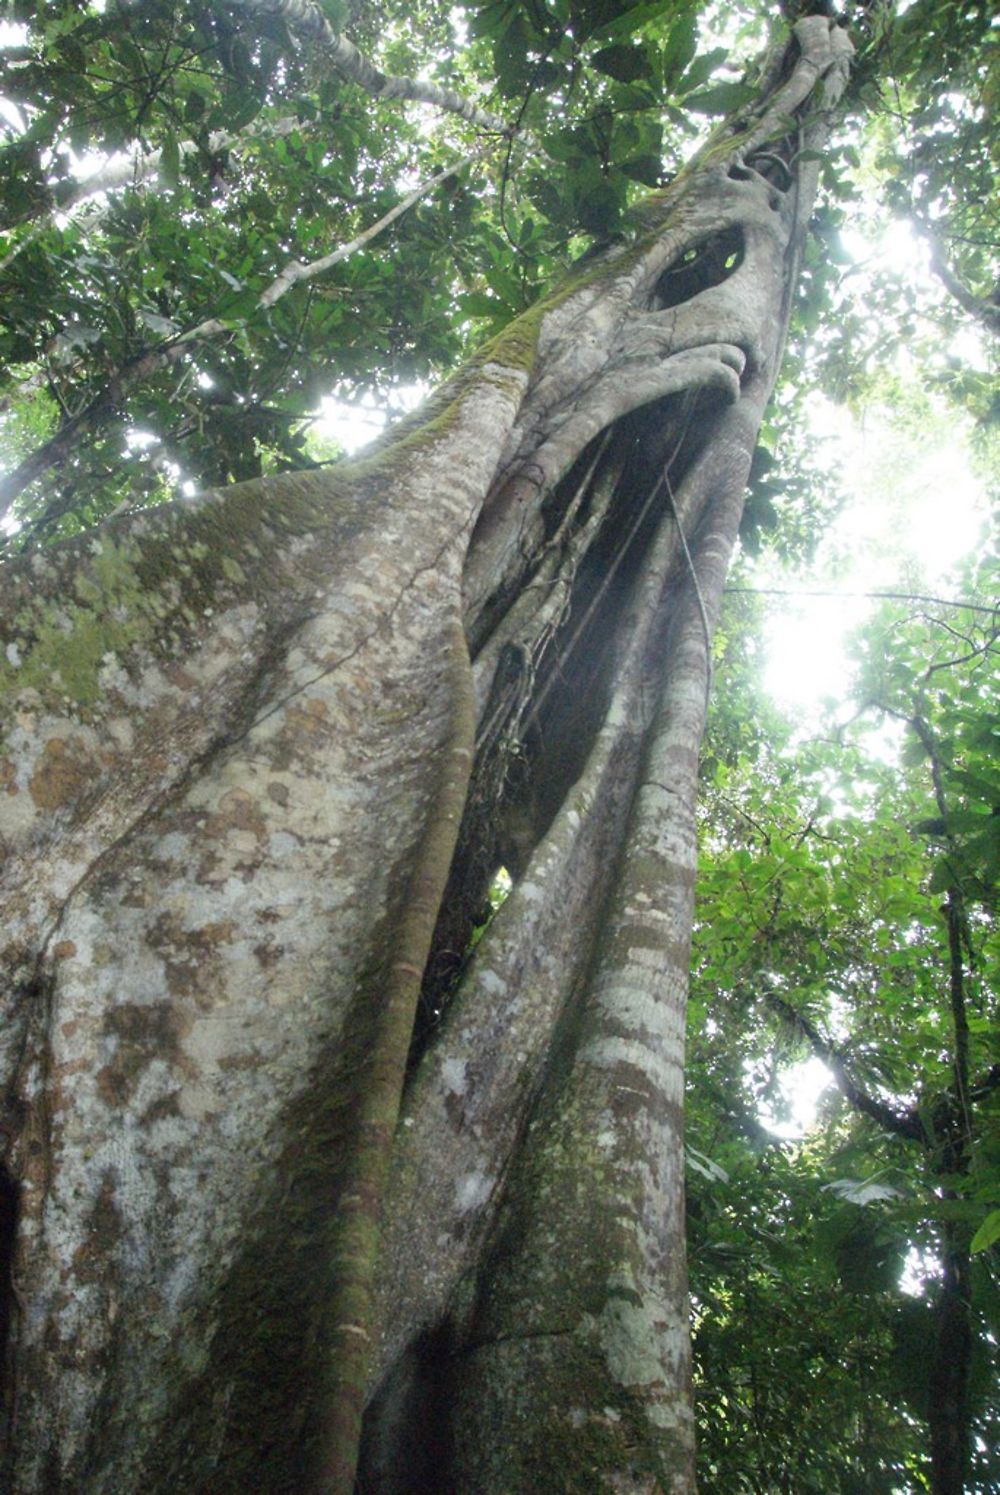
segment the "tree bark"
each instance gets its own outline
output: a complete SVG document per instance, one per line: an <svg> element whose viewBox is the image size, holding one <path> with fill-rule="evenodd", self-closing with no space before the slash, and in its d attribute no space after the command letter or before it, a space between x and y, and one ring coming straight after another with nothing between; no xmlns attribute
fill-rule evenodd
<svg viewBox="0 0 1000 1495"><path fill-rule="evenodd" d="M934 1495L963 1495L968 1487L971 1415L969 1385L974 1343L969 1252L957 1239L955 1228L949 1225L943 1229L942 1277L935 1306L936 1338L929 1371L928 1401L931 1461L931 1485Z"/></svg>
<svg viewBox="0 0 1000 1495"><path fill-rule="evenodd" d="M685 1286L681 1115L684 1014L694 869L693 797L714 621L760 419L777 371L820 140L845 73L849 41L823 17L806 18L757 103L726 124L675 184L650 202L642 235L586 267L504 333L366 457L323 473L260 481L107 526L7 568L2 615L5 1020L2 1047L14 1287L9 1298L6 1483L13 1492L350 1491L364 1383L369 1389L360 1489L691 1491L694 1486ZM511 896L470 952L486 890L501 863L518 874ZM460 830L456 807L474 711L476 751ZM421 1019L404 1054L422 976Z"/></svg>

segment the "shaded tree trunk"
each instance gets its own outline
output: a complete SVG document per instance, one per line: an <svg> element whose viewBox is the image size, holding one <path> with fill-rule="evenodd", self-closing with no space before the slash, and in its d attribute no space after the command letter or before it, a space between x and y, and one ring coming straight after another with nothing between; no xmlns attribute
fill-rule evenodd
<svg viewBox="0 0 1000 1495"><path fill-rule="evenodd" d="M932 1487L934 1495L962 1495L968 1487L971 1412L969 1383L974 1341L972 1313L969 1251L956 1238L956 1231L948 1225L943 1232L942 1273L935 1309L937 1331L929 1372L928 1398Z"/></svg>
<svg viewBox="0 0 1000 1495"><path fill-rule="evenodd" d="M635 244L610 250L510 327L367 457L327 472L251 483L129 520L13 564L5 578L3 617L4 1085L12 1277L6 1362L7 1484L14 1491L350 1491L364 1403L360 1489L689 1491L694 1487L684 1251L682 1116L684 1013L694 874L694 793L714 623L759 423L776 374L821 141L851 50L844 33L811 16L767 66L761 93L648 208ZM500 864L516 873L514 891L469 954L489 884Z"/></svg>

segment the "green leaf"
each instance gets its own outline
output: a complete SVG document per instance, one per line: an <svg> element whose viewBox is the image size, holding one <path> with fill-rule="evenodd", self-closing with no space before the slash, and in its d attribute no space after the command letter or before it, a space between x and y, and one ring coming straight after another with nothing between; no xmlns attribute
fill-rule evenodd
<svg viewBox="0 0 1000 1495"><path fill-rule="evenodd" d="M601 237L613 232L618 222L621 206L619 195L610 181L601 181L575 192L577 218L582 231Z"/></svg>
<svg viewBox="0 0 1000 1495"><path fill-rule="evenodd" d="M148 329L162 336L172 336L179 330L178 325L169 318L146 308L139 308L137 312L138 318Z"/></svg>
<svg viewBox="0 0 1000 1495"><path fill-rule="evenodd" d="M261 101L255 92L248 89L239 89L234 95L227 123L228 128L234 132L241 129L251 122L261 110Z"/></svg>
<svg viewBox="0 0 1000 1495"><path fill-rule="evenodd" d="M627 83L649 76L651 71L649 59L643 46L616 43L602 49L593 56L592 65L598 70L619 81Z"/></svg>
<svg viewBox="0 0 1000 1495"><path fill-rule="evenodd" d="M649 154L635 156L622 162L619 169L627 177L649 187L654 187L659 184L663 169L662 159L659 155Z"/></svg>
<svg viewBox="0 0 1000 1495"><path fill-rule="evenodd" d="M825 1189L854 1205L871 1205L900 1197L900 1190L896 1189L890 1184L879 1184L871 1178L839 1178L836 1183L823 1185Z"/></svg>
<svg viewBox="0 0 1000 1495"><path fill-rule="evenodd" d="M1000 1239L1000 1208L990 1212L975 1233L970 1244L970 1252L975 1253L984 1251Z"/></svg>
<svg viewBox="0 0 1000 1495"><path fill-rule="evenodd" d="M143 79L146 71L141 51L125 34L118 38L116 46L116 54L127 70L133 74L136 79Z"/></svg>
<svg viewBox="0 0 1000 1495"><path fill-rule="evenodd" d="M696 55L681 80L681 92L689 93L706 83L713 73L729 56L724 48L714 48L700 55Z"/></svg>
<svg viewBox="0 0 1000 1495"><path fill-rule="evenodd" d="M690 64L696 53L697 47L697 23L693 13L687 12L679 17L670 30L663 55L663 81L668 89L681 77Z"/></svg>
<svg viewBox="0 0 1000 1495"><path fill-rule="evenodd" d="M705 1154L699 1151L688 1144L685 1149L688 1166L703 1177L714 1183L727 1183L731 1180L729 1174L717 1163Z"/></svg>
<svg viewBox="0 0 1000 1495"><path fill-rule="evenodd" d="M700 113L726 115L741 107L754 97L754 91L745 84L738 82L723 82L687 95L684 101L687 107Z"/></svg>
<svg viewBox="0 0 1000 1495"><path fill-rule="evenodd" d="M595 24L586 34L593 37L609 38L633 34L642 27L665 13L676 9L676 0L646 0L646 3L635 4L622 11L620 6L616 4L612 8L617 13L613 18L601 21L595 20Z"/></svg>
<svg viewBox="0 0 1000 1495"><path fill-rule="evenodd" d="M545 141L547 153L556 160L565 161L574 161L587 157L591 151L585 131L577 128L565 128L554 132L547 136Z"/></svg>
<svg viewBox="0 0 1000 1495"><path fill-rule="evenodd" d="M479 317L487 317L493 319L503 315L508 309L501 301L494 297L481 292L474 291L462 295L457 298L457 304L461 312L468 316Z"/></svg>

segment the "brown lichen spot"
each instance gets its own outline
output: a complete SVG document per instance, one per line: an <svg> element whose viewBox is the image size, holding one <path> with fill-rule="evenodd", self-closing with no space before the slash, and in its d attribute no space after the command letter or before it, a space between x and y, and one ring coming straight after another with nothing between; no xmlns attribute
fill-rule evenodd
<svg viewBox="0 0 1000 1495"><path fill-rule="evenodd" d="M218 921L193 929L186 929L174 914L165 913L158 916L147 935L147 941L161 959L168 988L174 995L206 1005L205 991L214 992L218 985L219 948L232 940L238 931L233 921Z"/></svg>
<svg viewBox="0 0 1000 1495"><path fill-rule="evenodd" d="M268 969L276 964L284 953L284 947L269 941L263 941L253 946L253 952L260 966L264 969Z"/></svg>
<svg viewBox="0 0 1000 1495"><path fill-rule="evenodd" d="M122 1218L116 1203L113 1176L109 1173L105 1174L100 1191L86 1220L87 1235L73 1253L73 1268L77 1280L82 1283L106 1280L109 1259L124 1233Z"/></svg>
<svg viewBox="0 0 1000 1495"><path fill-rule="evenodd" d="M44 1328L41 1341L44 1350L52 1359L54 1363L62 1363L66 1350L74 1345L76 1335L63 1335L61 1328L64 1318L71 1308L73 1300L71 1292L67 1289L55 1289L51 1296L51 1309Z"/></svg>
<svg viewBox="0 0 1000 1495"><path fill-rule="evenodd" d="M445 1109L449 1120L457 1131L464 1127L466 1114L464 1102L460 1096L453 1091L448 1090L445 1095Z"/></svg>
<svg viewBox="0 0 1000 1495"><path fill-rule="evenodd" d="M187 691L197 686L198 682L195 677L178 662L168 662L163 669L164 676L170 684Z"/></svg>
<svg viewBox="0 0 1000 1495"><path fill-rule="evenodd" d="M190 931L187 939L198 947L211 948L231 941L236 931L236 925L232 920L209 923L199 929Z"/></svg>
<svg viewBox="0 0 1000 1495"><path fill-rule="evenodd" d="M77 798L94 776L93 757L80 738L51 738L47 742L29 783L29 789L33 800L40 809L56 810Z"/></svg>
<svg viewBox="0 0 1000 1495"><path fill-rule="evenodd" d="M288 708L286 719L286 730L295 733L302 733L308 736L314 736L327 730L327 704L323 701L316 698L297 702Z"/></svg>
<svg viewBox="0 0 1000 1495"><path fill-rule="evenodd" d="M66 939L58 942L53 948L53 956L57 959L65 959L71 957L77 953L77 947L73 941Z"/></svg>
<svg viewBox="0 0 1000 1495"><path fill-rule="evenodd" d="M70 1081L74 1075L90 1071L92 1061L86 1057L78 1058L54 1065L50 1076L49 1095L49 1104L50 1112L53 1117L64 1111L73 1111L77 1104L76 1094L72 1086L65 1086L65 1082Z"/></svg>
<svg viewBox="0 0 1000 1495"><path fill-rule="evenodd" d="M211 885L224 879L225 874L225 865L224 860L219 853L213 850L206 850L200 858L195 874L195 881L201 885Z"/></svg>
<svg viewBox="0 0 1000 1495"><path fill-rule="evenodd" d="M211 837L221 837L231 830L242 830L251 832L256 837L261 838L266 835L266 826L255 796L242 789L233 789L223 795L214 814L207 816L201 828L202 834Z"/></svg>
<svg viewBox="0 0 1000 1495"><path fill-rule="evenodd" d="M102 1066L95 1076L96 1089L101 1099L108 1108L117 1110L127 1104L134 1087L134 1079L113 1064Z"/></svg>
<svg viewBox="0 0 1000 1495"><path fill-rule="evenodd" d="M108 1105L122 1105L129 1101L145 1068L156 1059L161 1059L173 1067L187 1071L189 1064L180 1045L182 1023L171 1005L165 1002L146 1005L124 1003L113 1007L105 1014L103 1032L118 1041L114 1057L99 1072L96 1079L99 1092Z"/></svg>
<svg viewBox="0 0 1000 1495"><path fill-rule="evenodd" d="M267 787L267 795L274 802L283 807L287 807L290 797L290 792L288 786L278 781L271 781Z"/></svg>
<svg viewBox="0 0 1000 1495"><path fill-rule="evenodd" d="M203 975L196 955L184 953L172 958L164 957L164 972L168 989L174 996L198 999L197 987Z"/></svg>
<svg viewBox="0 0 1000 1495"><path fill-rule="evenodd" d="M91 1062L87 1057L84 1056L53 1065L52 1073L56 1086L63 1079L74 1075L89 1070Z"/></svg>
<svg viewBox="0 0 1000 1495"><path fill-rule="evenodd" d="M162 1096L153 1101L142 1115L141 1120L142 1125L149 1125L161 1120L177 1117L181 1115L178 1103L178 1091L174 1091L167 1095Z"/></svg>
<svg viewBox="0 0 1000 1495"><path fill-rule="evenodd" d="M251 1053L237 1054L221 1055L218 1060L218 1067L220 1071L225 1072L254 1070L262 1068L262 1059L259 1054Z"/></svg>

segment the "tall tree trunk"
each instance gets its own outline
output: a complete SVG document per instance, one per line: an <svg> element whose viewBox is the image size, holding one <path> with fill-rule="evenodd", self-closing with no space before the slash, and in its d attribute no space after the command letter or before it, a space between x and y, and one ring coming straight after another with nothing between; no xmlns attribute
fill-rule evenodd
<svg viewBox="0 0 1000 1495"><path fill-rule="evenodd" d="M762 92L649 207L637 242L607 252L501 335L366 458L325 473L252 483L127 521L10 566L3 592L5 1021L2 1050L12 1270L7 1355L7 1485L15 1491L350 1491L364 1398L363 1490L692 1490L681 1120L684 1014L694 861L693 806L711 635L757 430L777 369L820 142L844 78L850 42L823 17L808 17L766 69ZM489 883L501 864L516 874L514 892L470 951Z"/></svg>
<svg viewBox="0 0 1000 1495"><path fill-rule="evenodd" d="M949 1224L944 1227L942 1245L942 1277L935 1307L937 1333L929 1370L929 1417L932 1489L935 1495L963 1495L968 1486L971 1416L969 1386L974 1340L973 1330L969 1251L957 1237L956 1228Z"/></svg>

